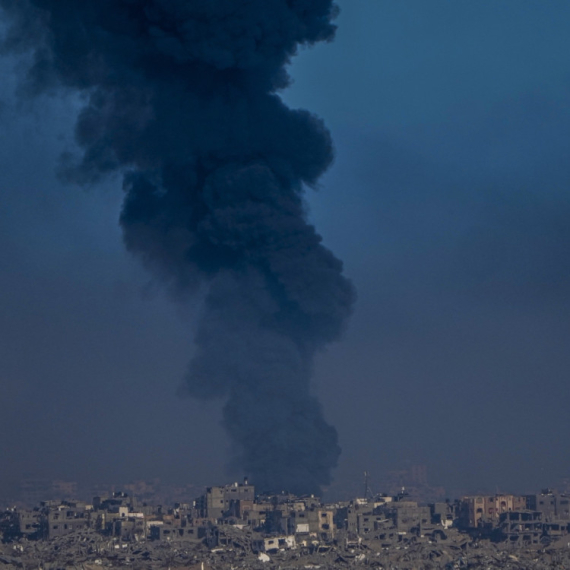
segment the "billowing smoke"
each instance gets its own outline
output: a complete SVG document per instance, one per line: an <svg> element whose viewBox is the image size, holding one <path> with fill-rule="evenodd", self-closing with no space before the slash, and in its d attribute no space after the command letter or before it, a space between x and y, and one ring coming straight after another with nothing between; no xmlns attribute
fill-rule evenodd
<svg viewBox="0 0 570 570"><path fill-rule="evenodd" d="M125 199L121 219L126 246L164 279L172 291L191 292L206 288L206 297L196 337L196 351L186 375L185 390L196 398L224 398L224 425L236 449L237 463L262 489L317 493L327 483L340 453L336 430L324 420L320 404L310 390L314 353L341 335L354 299L353 287L342 274L342 263L323 245L313 226L307 223L303 194L305 186L313 186L332 160L331 137L321 121L306 111L288 109L276 93L289 83L285 67L299 46L333 38L335 9L332 0L0 0L11 24L6 47L34 53L26 88L34 94L62 87L85 93L85 103L76 126L76 139L84 154L77 162L65 162L66 176L78 183L93 183L104 174L119 170L124 174Z"/></svg>

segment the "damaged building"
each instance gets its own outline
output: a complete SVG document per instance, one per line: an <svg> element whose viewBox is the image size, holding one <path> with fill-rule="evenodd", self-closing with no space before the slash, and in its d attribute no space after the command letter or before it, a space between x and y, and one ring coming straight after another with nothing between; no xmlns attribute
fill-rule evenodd
<svg viewBox="0 0 570 570"><path fill-rule="evenodd" d="M525 496L501 494L462 497L459 501L422 504L401 492L394 496L382 495L328 504L313 496L300 497L284 493L276 495L255 495L255 486L245 482L208 488L198 498L168 507L141 502L122 491L95 497L89 502L67 500L42 502L33 509L12 509L4 513L1 528L5 542L27 544L35 541L53 544L72 544L76 537L96 537L114 549L127 549L136 555L167 550L209 552L220 558L239 551L245 556L257 556L258 563L265 563L276 557L303 557L333 553L342 564L365 564L367 552L382 553L417 548L419 553L424 545L445 550L483 541L492 544L502 544L504 548L541 548L570 542L570 518L567 495L548 490ZM131 550L130 544L146 546ZM446 554L437 554L445 560Z"/></svg>

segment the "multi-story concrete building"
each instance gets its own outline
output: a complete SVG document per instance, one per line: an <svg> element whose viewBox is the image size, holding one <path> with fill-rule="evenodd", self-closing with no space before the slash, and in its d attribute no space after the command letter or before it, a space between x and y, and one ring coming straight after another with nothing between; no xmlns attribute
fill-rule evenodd
<svg viewBox="0 0 570 570"><path fill-rule="evenodd" d="M201 497L197 500L197 507L201 517L216 520L228 515L235 516L240 512L244 511L244 504L248 504L253 503L255 496L255 489L253 485L249 485L246 478L243 484L237 483L230 485L207 488L206 494Z"/></svg>
<svg viewBox="0 0 570 570"><path fill-rule="evenodd" d="M37 508L33 510L26 510L18 511L17 514L19 528L19 532L25 537L29 539L45 537L46 531L46 524L45 515Z"/></svg>
<svg viewBox="0 0 570 570"><path fill-rule="evenodd" d="M529 510L537 511L542 513L545 521L555 521L559 520L570 521L570 496L558 493L549 489L544 489L540 494L526 495L526 503Z"/></svg>
<svg viewBox="0 0 570 570"><path fill-rule="evenodd" d="M84 502L63 502L55 507L46 507L47 529L47 537L52 538L69 534L77 530L90 526L91 520L91 505L87 506Z"/></svg>
<svg viewBox="0 0 570 570"><path fill-rule="evenodd" d="M527 498L523 496L511 495L496 495L492 496L486 495L463 497L460 504L460 526L467 528L475 528L485 523L496 524L502 513L525 510L527 509Z"/></svg>
<svg viewBox="0 0 570 570"><path fill-rule="evenodd" d="M431 514L429 506L419 506L416 502L410 501L398 501L390 504L390 510L392 514L395 525L398 531L406 532L415 527L420 527L431 523Z"/></svg>

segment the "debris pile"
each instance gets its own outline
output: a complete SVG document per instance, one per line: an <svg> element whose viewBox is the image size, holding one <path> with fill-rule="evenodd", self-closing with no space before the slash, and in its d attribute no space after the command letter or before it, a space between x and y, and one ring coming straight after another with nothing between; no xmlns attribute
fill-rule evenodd
<svg viewBox="0 0 570 570"><path fill-rule="evenodd" d="M324 570L358 568L385 570L485 569L518 570L570 569L570 548L569 543L552 545L548 548L509 548L506 544L470 539L463 534L451 531L445 541L436 542L411 536L389 546L381 546L378 541L363 541L355 548L347 546L346 541L335 541L330 544L302 544L293 548L262 552L256 549L256 536L249 530L229 526L219 529L219 545L209 549L205 544L188 541L173 542L145 540L125 542L115 537L109 538L89 529L44 541L34 541L23 539L13 543L0 545L0 570L39 568L46 570L74 569L89 570L130 567L140 570L151 570L163 568L201 570Z"/></svg>
<svg viewBox="0 0 570 570"><path fill-rule="evenodd" d="M55 570L68 569L96 570L106 568L130 567L134 570L174 569L203 570L322 570L364 568L381 570L484 569L541 570L547 568L570 568L570 496L546 490L539 494L525 496L505 495L463 497L460 501L424 505L412 500L404 491L395 496L383 495L336 503L324 503L316 496L276 495L256 495L254 487L245 479L243 483L207 488L205 493L193 501L172 506L150 505L119 491L109 496L97 496L91 501L44 501L32 510L12 508L0 514L0 570L21 569Z"/></svg>

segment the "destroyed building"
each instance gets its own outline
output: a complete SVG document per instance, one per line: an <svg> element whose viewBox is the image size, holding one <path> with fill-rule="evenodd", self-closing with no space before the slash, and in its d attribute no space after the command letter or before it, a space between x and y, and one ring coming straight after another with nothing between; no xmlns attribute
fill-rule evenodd
<svg viewBox="0 0 570 570"><path fill-rule="evenodd" d="M315 496L300 497L286 493L256 496L254 486L245 482L208 488L199 497L169 506L148 504L120 491L96 497L90 502L66 500L42 502L33 509L10 509L0 519L0 528L5 542L14 545L16 552L43 551L44 547L29 545L40 544L53 545L49 560L56 560L62 549L88 543L95 546L77 546L86 560L102 559L103 552L111 567L115 564L130 565L135 561L147 568L170 565L177 555L181 564L200 570L205 560L212 569L221 561L237 568L254 568L272 561L303 563L307 568L318 565L315 556L328 560L327 567L368 566L373 563L379 568L395 567L394 560L410 562L413 554L421 559L426 556L433 564L430 568L448 567L435 564L452 564L454 554L469 548L477 555L481 544L497 544L502 549L562 548L570 544L570 521L567 495L548 490L525 496L503 494L465 497L461 500L424 504L411 500L403 491L394 496L378 495L328 505ZM481 558L489 568L489 557ZM400 553L407 553L408 558L400 558Z"/></svg>
<svg viewBox="0 0 570 570"><path fill-rule="evenodd" d="M53 538L72 533L77 530L90 527L93 519L92 515L93 507L83 502L70 502L66 501L59 504L44 504L47 533L47 538Z"/></svg>

